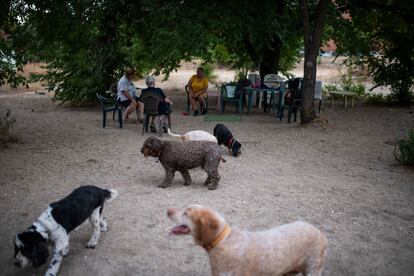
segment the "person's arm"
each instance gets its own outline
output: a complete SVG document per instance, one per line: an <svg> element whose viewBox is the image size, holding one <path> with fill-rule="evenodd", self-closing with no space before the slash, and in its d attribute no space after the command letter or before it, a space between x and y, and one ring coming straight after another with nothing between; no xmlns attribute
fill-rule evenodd
<svg viewBox="0 0 414 276"><path fill-rule="evenodd" d="M167 97L162 89L159 88L159 94L162 98L164 102L169 104L171 105L173 104L172 100Z"/></svg>
<svg viewBox="0 0 414 276"><path fill-rule="evenodd" d="M132 102L135 102L135 100L132 95L133 94L132 91L128 91L130 90L128 85L127 84L127 83L122 80L121 81L120 86L120 90L121 92L126 98Z"/></svg>
<svg viewBox="0 0 414 276"><path fill-rule="evenodd" d="M203 89L196 94L196 98L197 97L207 92L208 86L208 80L206 77L203 81Z"/></svg>
<svg viewBox="0 0 414 276"><path fill-rule="evenodd" d="M172 105L173 105L173 104L172 100L167 97L165 97L164 101L169 104Z"/></svg>
<svg viewBox="0 0 414 276"><path fill-rule="evenodd" d="M194 93L193 89L192 88L192 84L194 77L193 75L189 80L187 84L187 88L190 95L193 95Z"/></svg>

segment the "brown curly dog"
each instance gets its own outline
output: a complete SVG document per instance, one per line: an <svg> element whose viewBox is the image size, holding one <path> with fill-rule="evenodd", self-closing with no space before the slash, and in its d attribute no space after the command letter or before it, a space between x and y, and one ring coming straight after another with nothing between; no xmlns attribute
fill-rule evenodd
<svg viewBox="0 0 414 276"><path fill-rule="evenodd" d="M208 189L213 190L217 188L220 177L218 170L219 163L222 159L222 150L219 145L213 142L205 141L187 141L183 142L175 141L164 141L152 136L145 140L140 152L146 157L150 156L158 158L164 168L166 173L166 177L162 184L158 186L164 188L169 186L174 177L175 172L179 171L182 175L184 179L184 185L187 186L191 185L191 177L188 170L193 168L200 167L206 171L208 176L203 185L208 185Z"/></svg>

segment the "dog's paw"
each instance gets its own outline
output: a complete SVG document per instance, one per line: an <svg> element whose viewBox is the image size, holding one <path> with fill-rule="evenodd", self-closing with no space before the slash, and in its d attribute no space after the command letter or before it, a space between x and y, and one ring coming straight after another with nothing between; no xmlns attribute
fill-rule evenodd
<svg viewBox="0 0 414 276"><path fill-rule="evenodd" d="M85 247L85 248L90 249L95 249L95 248L97 245L97 243L88 242Z"/></svg>
<svg viewBox="0 0 414 276"><path fill-rule="evenodd" d="M191 182L184 182L183 185L186 186L190 186L191 184Z"/></svg>
<svg viewBox="0 0 414 276"><path fill-rule="evenodd" d="M216 189L218 185L216 184L209 184L208 187L209 190L215 190Z"/></svg>
<svg viewBox="0 0 414 276"><path fill-rule="evenodd" d="M163 183L163 184L158 185L159 188L166 188L170 186L168 185Z"/></svg>

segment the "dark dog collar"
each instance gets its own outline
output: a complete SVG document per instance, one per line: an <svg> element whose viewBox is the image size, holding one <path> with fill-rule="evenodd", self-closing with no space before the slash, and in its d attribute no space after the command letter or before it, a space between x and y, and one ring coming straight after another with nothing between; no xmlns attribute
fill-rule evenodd
<svg viewBox="0 0 414 276"><path fill-rule="evenodd" d="M229 148L232 148L233 144L234 144L235 140L234 138L230 138L227 144L228 149Z"/></svg>

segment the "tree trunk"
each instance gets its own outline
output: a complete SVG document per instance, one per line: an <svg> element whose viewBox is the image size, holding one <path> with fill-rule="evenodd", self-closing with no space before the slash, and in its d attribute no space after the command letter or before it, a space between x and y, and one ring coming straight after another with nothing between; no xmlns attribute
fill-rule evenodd
<svg viewBox="0 0 414 276"><path fill-rule="evenodd" d="M320 0L316 9L317 12L315 21L311 22L308 8L305 0L300 0L300 4L302 9L302 13L304 30L304 46L305 50L304 71L303 79L304 79L302 99L301 123L306 124L310 122L315 118L314 103L314 99L317 65L316 63L321 41L321 37L326 15L329 2L329 0Z"/></svg>
<svg viewBox="0 0 414 276"><path fill-rule="evenodd" d="M261 80L261 84L263 84L264 76L268 74L277 74L279 66L280 54L282 43L279 38L275 37L274 36L273 41L273 42L269 48L265 49L263 49L263 56L260 61L259 63L259 67Z"/></svg>

